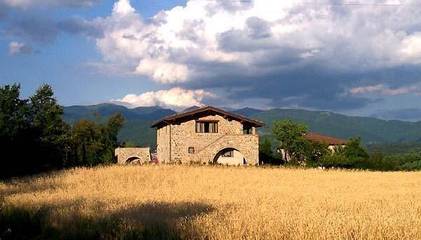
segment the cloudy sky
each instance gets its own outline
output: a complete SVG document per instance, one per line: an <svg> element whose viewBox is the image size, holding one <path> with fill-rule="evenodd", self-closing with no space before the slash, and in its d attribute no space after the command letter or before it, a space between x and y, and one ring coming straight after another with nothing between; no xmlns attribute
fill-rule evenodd
<svg viewBox="0 0 421 240"><path fill-rule="evenodd" d="M421 118L421 1L407 0L303 0L289 1L267 0L85 0L0 0L0 84L21 83L24 96L28 96L42 83L52 84L61 105L90 104L113 101L130 106L161 106L175 108L204 104L238 108L247 106L261 108L286 107L327 110L350 114L415 120Z"/></svg>

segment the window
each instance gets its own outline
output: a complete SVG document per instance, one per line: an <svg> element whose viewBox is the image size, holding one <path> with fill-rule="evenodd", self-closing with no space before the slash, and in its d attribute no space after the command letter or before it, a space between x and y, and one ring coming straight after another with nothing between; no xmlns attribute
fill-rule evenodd
<svg viewBox="0 0 421 240"><path fill-rule="evenodd" d="M243 125L243 134L252 134L252 127L247 125Z"/></svg>
<svg viewBox="0 0 421 240"><path fill-rule="evenodd" d="M222 155L222 157L233 157L233 150L227 150L229 151L225 151Z"/></svg>
<svg viewBox="0 0 421 240"><path fill-rule="evenodd" d="M197 121L196 124L196 132L199 133L218 133L218 122L206 121Z"/></svg>
<svg viewBox="0 0 421 240"><path fill-rule="evenodd" d="M195 152L195 151L194 147L188 147L188 153L190 154L194 154Z"/></svg>

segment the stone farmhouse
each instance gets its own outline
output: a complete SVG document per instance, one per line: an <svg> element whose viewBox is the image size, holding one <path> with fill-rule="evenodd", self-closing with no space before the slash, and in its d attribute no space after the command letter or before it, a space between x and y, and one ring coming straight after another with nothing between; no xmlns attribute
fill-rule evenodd
<svg viewBox="0 0 421 240"><path fill-rule="evenodd" d="M255 165L259 164L259 138L256 128L263 126L262 122L255 120L217 108L209 106L206 106L190 110L166 117L153 123L152 127L156 128L157 132L157 158L160 163L215 163L231 165Z"/></svg>

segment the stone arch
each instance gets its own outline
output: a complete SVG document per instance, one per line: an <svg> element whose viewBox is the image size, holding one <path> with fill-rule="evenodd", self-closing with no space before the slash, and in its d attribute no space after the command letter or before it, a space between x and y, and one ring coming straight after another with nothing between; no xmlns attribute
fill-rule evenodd
<svg viewBox="0 0 421 240"><path fill-rule="evenodd" d="M129 156L131 157L127 157L127 159L125 161L126 164L138 164L143 162L139 156Z"/></svg>
<svg viewBox="0 0 421 240"><path fill-rule="evenodd" d="M258 139L256 136L248 135L241 135L241 137L237 135L225 135L216 140L217 141L212 142L202 149L201 149L189 160L199 163L208 164L212 164L215 157L220 151L229 148L235 149L242 153L248 165L257 165L259 160L258 155L258 147L249 147L252 146L258 146Z"/></svg>
<svg viewBox="0 0 421 240"><path fill-rule="evenodd" d="M237 151L242 154L244 159L243 164L248 164L252 162L252 157L247 150L239 144L236 144L232 142L226 141L222 141L219 143L214 145L209 149L208 154L204 159L208 159L208 163L214 163L215 159L219 154L225 150L233 150Z"/></svg>
<svg viewBox="0 0 421 240"><path fill-rule="evenodd" d="M247 164L247 162L244 156L238 149L230 147L226 147L217 152L214 157L212 161L212 164L234 165L242 165ZM227 153L231 153L229 154L230 156L228 157L224 157L223 155Z"/></svg>
<svg viewBox="0 0 421 240"><path fill-rule="evenodd" d="M150 157L150 152L149 148L118 148L115 150L115 154L117 158L117 162L120 164L135 164L137 163L141 164L150 162L151 158Z"/></svg>

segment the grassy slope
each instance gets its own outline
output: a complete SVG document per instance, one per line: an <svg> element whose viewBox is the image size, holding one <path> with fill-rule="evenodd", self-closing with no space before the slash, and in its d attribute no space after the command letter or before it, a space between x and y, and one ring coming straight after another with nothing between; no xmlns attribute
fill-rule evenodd
<svg viewBox="0 0 421 240"><path fill-rule="evenodd" d="M83 238L87 239L131 237L141 238L234 239L421 239L421 172L395 172L335 171L245 167L179 166L160 165L156 166L117 166L73 169L49 175L0 183L0 196L5 197L0 217L0 237L20 236L24 238Z"/></svg>

